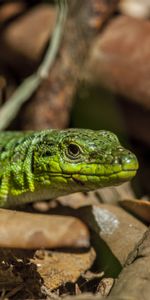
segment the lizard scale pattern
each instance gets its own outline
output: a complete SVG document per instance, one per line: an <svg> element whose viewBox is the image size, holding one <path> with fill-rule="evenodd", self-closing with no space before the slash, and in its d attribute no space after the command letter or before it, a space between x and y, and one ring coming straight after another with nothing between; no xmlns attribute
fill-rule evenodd
<svg viewBox="0 0 150 300"><path fill-rule="evenodd" d="M63 195L80 191L88 191L107 186L117 185L129 180L135 175L138 168L138 163L135 155L121 146L119 141L115 134L105 130L96 131L85 129L69 129L65 130L47 130L36 132L0 132L0 207L12 207L23 203L42 200L51 199Z"/></svg>

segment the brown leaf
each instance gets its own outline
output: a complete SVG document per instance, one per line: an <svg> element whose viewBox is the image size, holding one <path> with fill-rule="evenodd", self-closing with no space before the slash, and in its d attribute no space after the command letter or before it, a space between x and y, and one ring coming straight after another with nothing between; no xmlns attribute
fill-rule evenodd
<svg viewBox="0 0 150 300"><path fill-rule="evenodd" d="M140 219L148 223L150 223L150 202L145 200L129 199L125 199L119 202L121 206L131 213L136 216Z"/></svg>
<svg viewBox="0 0 150 300"><path fill-rule="evenodd" d="M23 12L25 8L24 3L22 2L14 2L12 3L5 3L5 4L1 6L0 11L0 23L7 21L8 21L8 19L12 18L18 14L24 13Z"/></svg>
<svg viewBox="0 0 150 300"><path fill-rule="evenodd" d="M110 21L108 25L99 36L93 45L87 65L88 74L85 75L94 83L102 84L115 92L128 98L132 101L138 103L145 108L150 109L150 90L149 86L150 66L150 54L149 50L150 44L150 37L149 33L150 29L150 22L147 20L140 20L135 18L123 16L118 16Z"/></svg>
<svg viewBox="0 0 150 300"><path fill-rule="evenodd" d="M74 283L78 278L80 276L87 270L91 267L94 261L95 257L95 252L92 248L90 250L84 253L74 253L52 252L48 252L44 251L44 255L42 258L38 257L38 250L36 253L35 257L30 261L33 263L37 265L37 270L43 280L43 284L45 285L47 289L52 290L53 290L57 288L62 285L67 284L65 283L70 282Z"/></svg>
<svg viewBox="0 0 150 300"><path fill-rule="evenodd" d="M89 247L89 236L88 231L85 225L79 220L77 218L52 215L51 216L39 214L34 214L14 211L8 210L0 209L0 226L1 230L0 239L0 247L32 249L39 248L77 247Z"/></svg>
<svg viewBox="0 0 150 300"><path fill-rule="evenodd" d="M1 57L7 61L7 64L10 64L13 69L22 75L29 74L37 64L41 58L47 42L53 31L56 17L56 10L51 6L46 4L42 4L32 8L29 12L16 19L11 22L11 26L7 26L3 32L1 39L1 46L0 53Z"/></svg>

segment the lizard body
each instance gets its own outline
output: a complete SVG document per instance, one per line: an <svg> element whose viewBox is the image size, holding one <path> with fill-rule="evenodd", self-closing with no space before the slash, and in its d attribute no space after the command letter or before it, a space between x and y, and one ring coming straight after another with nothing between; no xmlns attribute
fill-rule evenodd
<svg viewBox="0 0 150 300"><path fill-rule="evenodd" d="M104 130L96 131L85 129L69 129L65 130L47 130L36 132L0 132L0 207L12 207L24 203L55 198L59 196L80 191L84 191L93 190L102 187L120 184L131 179L135 175L138 168L138 163L135 155L122 147L115 134Z"/></svg>

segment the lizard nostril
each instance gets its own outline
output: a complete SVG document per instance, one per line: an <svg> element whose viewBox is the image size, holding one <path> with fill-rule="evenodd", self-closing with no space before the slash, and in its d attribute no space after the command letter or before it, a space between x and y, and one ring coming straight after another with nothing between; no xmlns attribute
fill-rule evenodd
<svg viewBox="0 0 150 300"><path fill-rule="evenodd" d="M97 157L97 153L98 152L94 151L90 153L90 158L92 159L96 159Z"/></svg>
<svg viewBox="0 0 150 300"><path fill-rule="evenodd" d="M124 150L124 148L120 146L116 149L120 152L123 152Z"/></svg>
<svg viewBox="0 0 150 300"><path fill-rule="evenodd" d="M134 169L138 169L138 162L136 157L132 152L128 151L126 151L122 157L121 156L120 161L123 167L123 170Z"/></svg>
<svg viewBox="0 0 150 300"><path fill-rule="evenodd" d="M117 149L117 153L116 153L114 158L112 162L112 164L117 165L117 164L122 166L123 170L133 169L137 169L138 167L138 162L136 156L131 152L121 147L118 147Z"/></svg>

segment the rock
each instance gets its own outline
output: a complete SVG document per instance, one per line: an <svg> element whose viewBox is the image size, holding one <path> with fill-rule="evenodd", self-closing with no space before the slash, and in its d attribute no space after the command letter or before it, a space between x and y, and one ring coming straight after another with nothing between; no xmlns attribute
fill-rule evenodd
<svg viewBox="0 0 150 300"><path fill-rule="evenodd" d="M84 221L89 225L91 229L99 235L99 238L103 240L109 248L110 250L122 265L124 264L130 251L134 249L134 248L137 243L142 237L147 228L146 226L134 217L126 212L121 208L116 206L105 204L101 204L97 205L90 206L79 208L79 213ZM99 249L100 255L100 260L102 256L101 248ZM97 238L98 240L98 235Z"/></svg>

